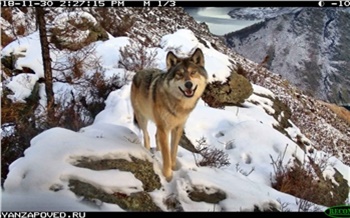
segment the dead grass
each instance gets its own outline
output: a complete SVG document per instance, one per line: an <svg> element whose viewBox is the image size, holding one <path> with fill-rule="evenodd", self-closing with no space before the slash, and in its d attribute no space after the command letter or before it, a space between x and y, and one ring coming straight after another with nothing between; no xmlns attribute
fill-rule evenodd
<svg viewBox="0 0 350 218"><path fill-rule="evenodd" d="M350 126L350 111L349 111L346 109L342 107L338 106L334 104L327 103L319 100L319 104L320 103L326 106L332 111L341 119L348 123Z"/></svg>
<svg viewBox="0 0 350 218"><path fill-rule="evenodd" d="M14 42L14 38L9 36L10 35L8 35L3 31L1 31L1 46L4 47L11 43L13 40Z"/></svg>

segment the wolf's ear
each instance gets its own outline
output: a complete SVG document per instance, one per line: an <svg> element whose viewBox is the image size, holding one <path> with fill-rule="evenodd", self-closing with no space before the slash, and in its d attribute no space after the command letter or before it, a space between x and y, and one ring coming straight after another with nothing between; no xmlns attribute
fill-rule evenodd
<svg viewBox="0 0 350 218"><path fill-rule="evenodd" d="M166 61L167 69L169 69L176 65L179 61L179 59L173 52L169 51L166 57Z"/></svg>
<svg viewBox="0 0 350 218"><path fill-rule="evenodd" d="M202 50L199 48L197 48L191 57L191 60L196 64L202 66L200 67L204 67L204 56Z"/></svg>

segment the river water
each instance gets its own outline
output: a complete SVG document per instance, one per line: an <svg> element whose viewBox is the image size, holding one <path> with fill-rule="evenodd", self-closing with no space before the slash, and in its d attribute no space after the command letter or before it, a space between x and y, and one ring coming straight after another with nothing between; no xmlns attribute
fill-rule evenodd
<svg viewBox="0 0 350 218"><path fill-rule="evenodd" d="M211 33L221 36L225 34L239 30L243 28L251 25L260 21L260 20L253 21L249 20L239 20L231 18L228 14L229 11L232 10L232 7L199 7L197 8L185 8L185 11L191 15L197 22L205 22L208 26Z"/></svg>

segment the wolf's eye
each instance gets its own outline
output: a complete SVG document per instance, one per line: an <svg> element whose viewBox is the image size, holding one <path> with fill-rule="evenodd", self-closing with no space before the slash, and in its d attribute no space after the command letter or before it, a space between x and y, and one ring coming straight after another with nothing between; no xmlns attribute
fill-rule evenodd
<svg viewBox="0 0 350 218"><path fill-rule="evenodd" d="M189 74L191 74L191 76L195 75L197 72L198 71L193 71Z"/></svg>
<svg viewBox="0 0 350 218"><path fill-rule="evenodd" d="M185 73L184 69L179 69L178 71L177 69L175 76L180 79L184 77L184 73Z"/></svg>
<svg viewBox="0 0 350 218"><path fill-rule="evenodd" d="M179 78L183 78L184 74L182 72L178 71L176 74L176 77Z"/></svg>

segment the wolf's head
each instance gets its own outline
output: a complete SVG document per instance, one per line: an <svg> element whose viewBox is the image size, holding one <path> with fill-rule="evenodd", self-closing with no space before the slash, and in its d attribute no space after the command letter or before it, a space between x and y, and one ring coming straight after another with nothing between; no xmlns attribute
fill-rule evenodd
<svg viewBox="0 0 350 218"><path fill-rule="evenodd" d="M204 57L203 52L198 47L191 56L187 58L179 58L171 51L167 53L166 61L168 72L168 85L172 92L173 92L174 96L178 96L178 98L193 98L191 97L198 98L202 95L207 83L207 73L204 67Z"/></svg>

